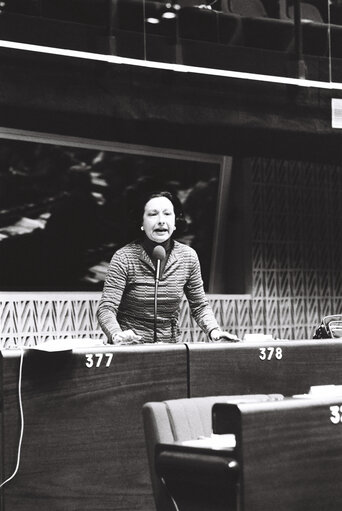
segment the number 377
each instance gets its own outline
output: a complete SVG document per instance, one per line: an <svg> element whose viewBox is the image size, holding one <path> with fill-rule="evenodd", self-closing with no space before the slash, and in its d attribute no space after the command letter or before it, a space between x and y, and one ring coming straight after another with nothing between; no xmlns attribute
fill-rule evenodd
<svg viewBox="0 0 342 511"><path fill-rule="evenodd" d="M104 366L109 367L112 361L113 355L113 353L97 353L95 354L86 354L86 364L85 362L86 367L90 368L95 367L99 367L102 365L106 365Z"/></svg>

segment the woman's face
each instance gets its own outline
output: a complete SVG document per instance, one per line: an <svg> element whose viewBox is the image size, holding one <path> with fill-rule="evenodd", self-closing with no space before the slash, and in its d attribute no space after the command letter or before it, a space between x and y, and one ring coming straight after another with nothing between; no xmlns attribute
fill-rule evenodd
<svg viewBox="0 0 342 511"><path fill-rule="evenodd" d="M175 216L173 204L168 198L162 196L160 197L155 197L149 200L145 205L143 219L143 229L147 237L154 242L161 243L169 239L175 229Z"/></svg>

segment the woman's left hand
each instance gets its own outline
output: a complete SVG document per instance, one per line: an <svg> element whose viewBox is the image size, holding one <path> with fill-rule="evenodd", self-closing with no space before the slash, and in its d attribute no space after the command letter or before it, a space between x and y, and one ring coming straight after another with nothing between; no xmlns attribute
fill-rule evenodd
<svg viewBox="0 0 342 511"><path fill-rule="evenodd" d="M237 337L237 336L229 332L218 329L214 329L210 334L210 338L212 342L220 342L221 340L231 342L238 342L242 340Z"/></svg>

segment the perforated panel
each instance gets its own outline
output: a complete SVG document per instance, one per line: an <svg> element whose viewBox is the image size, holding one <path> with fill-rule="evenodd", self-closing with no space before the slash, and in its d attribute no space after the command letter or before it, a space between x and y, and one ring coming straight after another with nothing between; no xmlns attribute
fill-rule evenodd
<svg viewBox="0 0 342 511"><path fill-rule="evenodd" d="M313 333L322 316L333 313L341 313L342 307L341 268L342 240L342 168L335 166L301 162L284 161L260 158L254 160L252 173L254 226L253 231L253 327L263 327L264 333L271 333L276 337L298 339L312 338Z"/></svg>

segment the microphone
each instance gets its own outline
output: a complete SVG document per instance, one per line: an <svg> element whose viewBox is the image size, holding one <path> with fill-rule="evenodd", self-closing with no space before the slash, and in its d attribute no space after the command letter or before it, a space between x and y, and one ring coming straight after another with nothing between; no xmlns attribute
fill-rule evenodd
<svg viewBox="0 0 342 511"><path fill-rule="evenodd" d="M165 248L160 245L158 245L153 249L152 256L153 261L156 261L155 283L154 296L154 342L157 342L157 306L158 286L160 276L160 272L161 262L165 259L166 255Z"/></svg>
<svg viewBox="0 0 342 511"><path fill-rule="evenodd" d="M153 261L156 261L156 273L155 275L156 281L159 281L160 275L160 270L161 262L165 259L166 255L166 252L163 246L159 245L158 245L153 249L152 256Z"/></svg>

